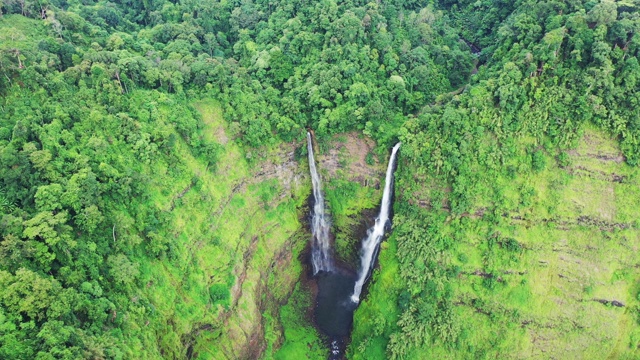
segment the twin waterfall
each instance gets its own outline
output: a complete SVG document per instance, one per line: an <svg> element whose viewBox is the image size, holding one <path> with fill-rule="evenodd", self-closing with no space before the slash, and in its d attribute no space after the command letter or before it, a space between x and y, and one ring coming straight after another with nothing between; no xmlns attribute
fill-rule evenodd
<svg viewBox="0 0 640 360"><path fill-rule="evenodd" d="M311 224L313 237L312 254L312 262L314 276L320 272L330 272L335 271L331 255L330 238L330 223L328 217L325 213L325 203L321 188L321 181L317 171L313 151L311 134L307 132L308 148L308 157L313 187L314 203ZM375 225L367 231L367 238L363 240L361 254L361 267L351 297L351 302L359 303L362 288L370 273L381 241L386 230L390 229L390 211L393 186L393 174L396 156L401 143L397 143L393 148L387 169L384 190L379 214L375 221Z"/></svg>
<svg viewBox="0 0 640 360"><path fill-rule="evenodd" d="M307 135L308 145L308 157L313 189L314 201L314 206L311 224L313 238L312 253L312 262L314 276L321 271L329 272L333 270L333 262L331 258L330 247L330 237L329 233L330 225L329 221L325 212L325 203L321 188L321 181L316 168L313 152L313 148L311 135L308 131Z"/></svg>

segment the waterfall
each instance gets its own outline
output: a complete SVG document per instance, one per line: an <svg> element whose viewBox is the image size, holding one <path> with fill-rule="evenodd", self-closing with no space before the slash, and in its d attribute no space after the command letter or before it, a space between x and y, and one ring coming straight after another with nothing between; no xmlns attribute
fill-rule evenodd
<svg viewBox="0 0 640 360"><path fill-rule="evenodd" d="M375 221L374 226L369 229L367 233L367 237L363 240L361 254L361 268L356 282L354 288L354 292L350 299L354 302L358 304L363 285L370 273L373 265L374 259L386 228L390 228L390 223L389 214L391 202L391 194L393 190L393 178L394 164L397 152L400 146L400 142L394 146L387 169L385 180L385 185L379 214Z"/></svg>
<svg viewBox="0 0 640 360"><path fill-rule="evenodd" d="M311 224L313 238L312 249L312 262L314 275L321 271L327 272L332 271L333 267L330 251L330 242L329 233L330 223L328 217L325 213L325 203L321 188L321 181L317 171L313 151L311 134L308 131L307 135L308 145L307 143L309 165L312 181L314 199L314 203Z"/></svg>

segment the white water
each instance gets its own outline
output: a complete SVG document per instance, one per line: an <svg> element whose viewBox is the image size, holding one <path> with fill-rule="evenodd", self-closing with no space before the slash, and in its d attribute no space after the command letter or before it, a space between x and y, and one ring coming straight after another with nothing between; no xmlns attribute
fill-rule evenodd
<svg viewBox="0 0 640 360"><path fill-rule="evenodd" d="M363 285L370 273L373 265L375 255L387 227L390 227L389 213L391 202L391 194L393 190L393 177L394 165L397 152L400 146L400 142L393 147L387 170L385 180L385 185L379 214L375 221L375 225L367 231L367 237L363 240L361 254L361 267L358 278L354 287L354 292L350 299L354 302L358 304Z"/></svg>
<svg viewBox="0 0 640 360"><path fill-rule="evenodd" d="M321 271L329 272L333 270L333 264L330 251L330 240L329 236L330 222L325 212L325 203L321 188L321 181L317 171L313 151L311 135L308 131L307 135L308 145L308 158L313 187L314 203L312 218L311 223L311 228L313 237L312 252L312 262L314 275Z"/></svg>

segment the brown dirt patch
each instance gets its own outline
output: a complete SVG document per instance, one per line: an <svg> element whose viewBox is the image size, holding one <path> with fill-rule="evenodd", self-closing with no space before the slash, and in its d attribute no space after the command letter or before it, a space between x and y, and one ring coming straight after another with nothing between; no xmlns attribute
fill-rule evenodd
<svg viewBox="0 0 640 360"><path fill-rule="evenodd" d="M582 139L581 144L578 148L567 152L569 155L575 158L587 158L596 159L603 162L623 163L625 159L621 151L615 145L611 146L611 139L608 139L601 134L593 132L587 132Z"/></svg>
<svg viewBox="0 0 640 360"><path fill-rule="evenodd" d="M257 183L271 179L277 179L284 189L283 194L284 196L290 191L292 186L301 182L306 175L306 173L301 172L299 164L295 159L295 148L301 144L295 143L283 143L276 151L276 152L258 166L251 183Z"/></svg>
<svg viewBox="0 0 640 360"><path fill-rule="evenodd" d="M229 139L224 128L224 126L220 125L219 125L215 127L213 131L214 137L218 143L222 145L226 145L228 143Z"/></svg>
<svg viewBox="0 0 640 360"><path fill-rule="evenodd" d="M358 182L365 186L375 186L379 185L381 177L384 173L384 162L380 162L378 158L373 156L373 165L367 164L367 155L374 149L375 145L374 141L356 132L352 132L336 136L331 140L329 153L317 155L319 166L322 170L327 171L330 177L334 177L338 176Z"/></svg>

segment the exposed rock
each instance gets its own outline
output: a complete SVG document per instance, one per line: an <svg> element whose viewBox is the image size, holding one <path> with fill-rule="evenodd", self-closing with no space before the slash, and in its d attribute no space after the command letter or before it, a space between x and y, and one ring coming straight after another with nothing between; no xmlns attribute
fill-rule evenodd
<svg viewBox="0 0 640 360"><path fill-rule="evenodd" d="M319 168L328 172L328 175L333 178L337 176L359 182L362 186L372 186L378 188L380 184L380 179L384 178L384 165L374 155L372 165L367 164L367 155L374 149L375 145L374 141L354 132L335 136L330 143L330 150L326 153L318 154L316 157L319 163Z"/></svg>
<svg viewBox="0 0 640 360"><path fill-rule="evenodd" d="M597 299L595 299L595 298L591 300L600 303L604 305L610 305L616 307L624 307L625 305L625 304L619 301L615 300Z"/></svg>

